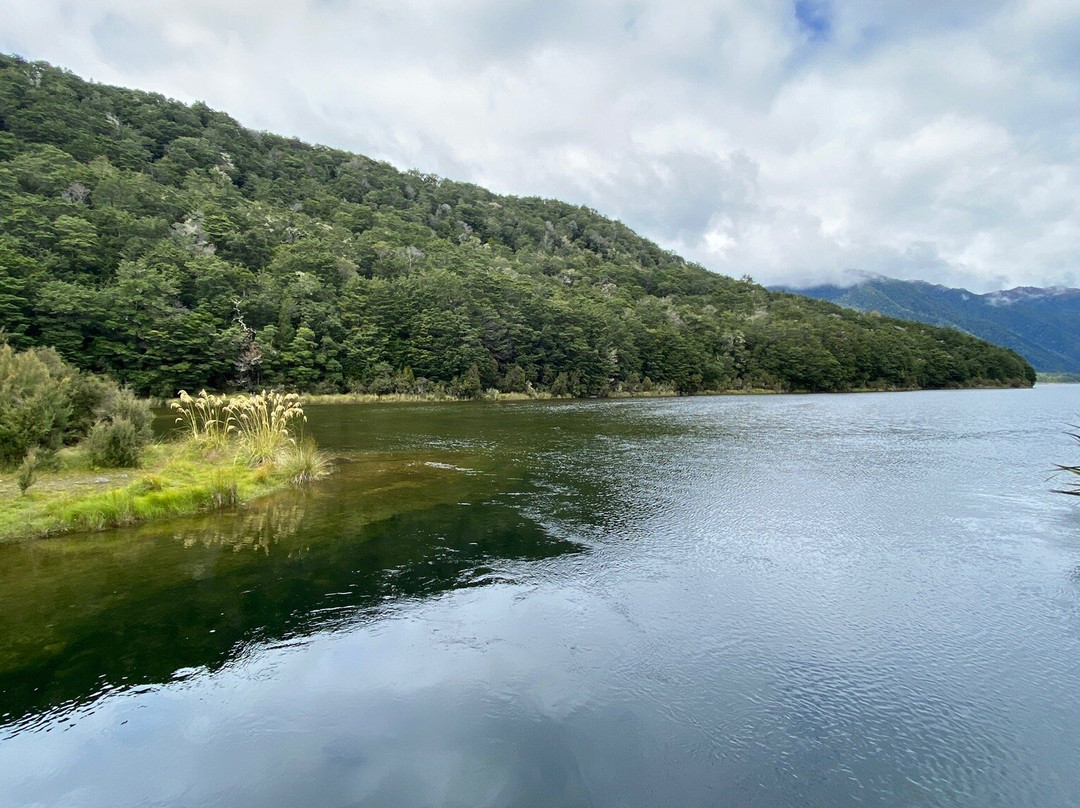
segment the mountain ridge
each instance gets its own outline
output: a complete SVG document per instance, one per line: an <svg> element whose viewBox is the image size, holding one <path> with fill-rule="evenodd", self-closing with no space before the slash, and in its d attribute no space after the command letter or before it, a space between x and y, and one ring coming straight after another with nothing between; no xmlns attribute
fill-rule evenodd
<svg viewBox="0 0 1080 808"><path fill-rule="evenodd" d="M862 311L876 311L884 315L940 326L954 327L978 337L1014 350L1027 359L1041 373L1080 373L1080 289L1061 286L1047 287L1022 286L983 293L917 280L905 280L861 273L860 281L850 286L830 284L802 287L777 286L772 288L832 302Z"/></svg>

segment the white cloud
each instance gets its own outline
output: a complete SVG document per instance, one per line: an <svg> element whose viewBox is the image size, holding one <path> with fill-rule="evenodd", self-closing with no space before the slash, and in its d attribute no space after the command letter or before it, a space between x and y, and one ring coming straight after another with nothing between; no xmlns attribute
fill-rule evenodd
<svg viewBox="0 0 1080 808"><path fill-rule="evenodd" d="M1080 172L1080 80L1074 55L1080 51L1080 6L1063 0L893 0L796 3L676 0L347 0L277 1L8 0L0 11L0 49L54 62L96 80L154 90L185 100L203 100L252 126L319 141L509 193L552 196L588 204L716 270L769 282L828 280L852 268L986 289L1001 285L1080 283L1080 217L1075 198Z"/></svg>

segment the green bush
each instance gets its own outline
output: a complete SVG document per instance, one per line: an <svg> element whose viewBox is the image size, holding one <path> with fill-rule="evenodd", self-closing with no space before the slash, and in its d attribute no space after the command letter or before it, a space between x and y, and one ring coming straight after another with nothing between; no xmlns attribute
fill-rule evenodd
<svg viewBox="0 0 1080 808"><path fill-rule="evenodd" d="M149 402L137 398L129 388L117 388L113 386L108 389L96 411L98 420L91 429L84 443L90 464L103 468L120 468L137 467L140 463L142 450L152 437L151 427L153 415Z"/></svg>
<svg viewBox="0 0 1080 808"><path fill-rule="evenodd" d="M53 348L34 348L19 352L0 341L0 467L11 468L23 461L30 449L37 446L38 466L64 444L74 444L93 432L97 464L105 466L131 465L132 446L139 450L151 437L152 412L148 402L138 399L128 388L120 388L111 380L80 371L63 361Z"/></svg>
<svg viewBox="0 0 1080 808"><path fill-rule="evenodd" d="M25 494L26 490L36 481L37 455L37 449L35 447L28 450L16 473L16 480L21 494Z"/></svg>
<svg viewBox="0 0 1080 808"><path fill-rule="evenodd" d="M152 429L153 413L149 401L136 397L132 390L126 387L119 388L113 387L108 390L96 412L99 419L105 419L113 421L123 420L129 422L133 426L140 441L144 444L152 437Z"/></svg>
<svg viewBox="0 0 1080 808"><path fill-rule="evenodd" d="M118 418L114 420L103 420L94 425L84 443L90 463L94 466L104 468L125 468L138 466L141 458L141 451L146 441L140 437L139 430L132 422L124 418Z"/></svg>
<svg viewBox="0 0 1080 808"><path fill-rule="evenodd" d="M37 348L17 353L7 344L0 344L0 466L11 468L21 461L31 447L57 448L62 444L69 425L71 414L68 379L74 371L63 363L54 350Z"/></svg>
<svg viewBox="0 0 1080 808"><path fill-rule="evenodd" d="M108 379L85 372L77 372L69 378L69 398L71 406L71 415L65 442L72 443L82 439L101 416L101 411L109 396L117 391L115 383Z"/></svg>

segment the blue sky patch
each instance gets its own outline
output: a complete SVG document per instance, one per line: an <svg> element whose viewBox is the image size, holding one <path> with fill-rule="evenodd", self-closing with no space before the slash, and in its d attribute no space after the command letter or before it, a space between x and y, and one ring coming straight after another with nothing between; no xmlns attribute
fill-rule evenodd
<svg viewBox="0 0 1080 808"><path fill-rule="evenodd" d="M794 12L800 28L812 41L828 39L831 29L831 22L828 3L823 0L795 0L794 7Z"/></svg>

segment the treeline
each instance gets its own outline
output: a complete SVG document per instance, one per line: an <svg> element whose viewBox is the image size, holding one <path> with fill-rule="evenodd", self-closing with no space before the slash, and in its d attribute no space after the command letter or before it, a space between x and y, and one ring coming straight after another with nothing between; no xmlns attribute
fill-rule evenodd
<svg viewBox="0 0 1080 808"><path fill-rule="evenodd" d="M861 314L710 273L588 209L548 200L498 196L476 186L394 168L361 156L245 129L224 113L151 94L93 84L51 66L0 56L0 329L16 348L49 345L80 368L108 373L142 394L171 396L179 389L252 389L269 385L311 391L423 392L437 389L468 397L490 388L590 396L664 386L682 393L724 389L835 390L1034 383L1034 371L1018 355L955 332Z"/></svg>

